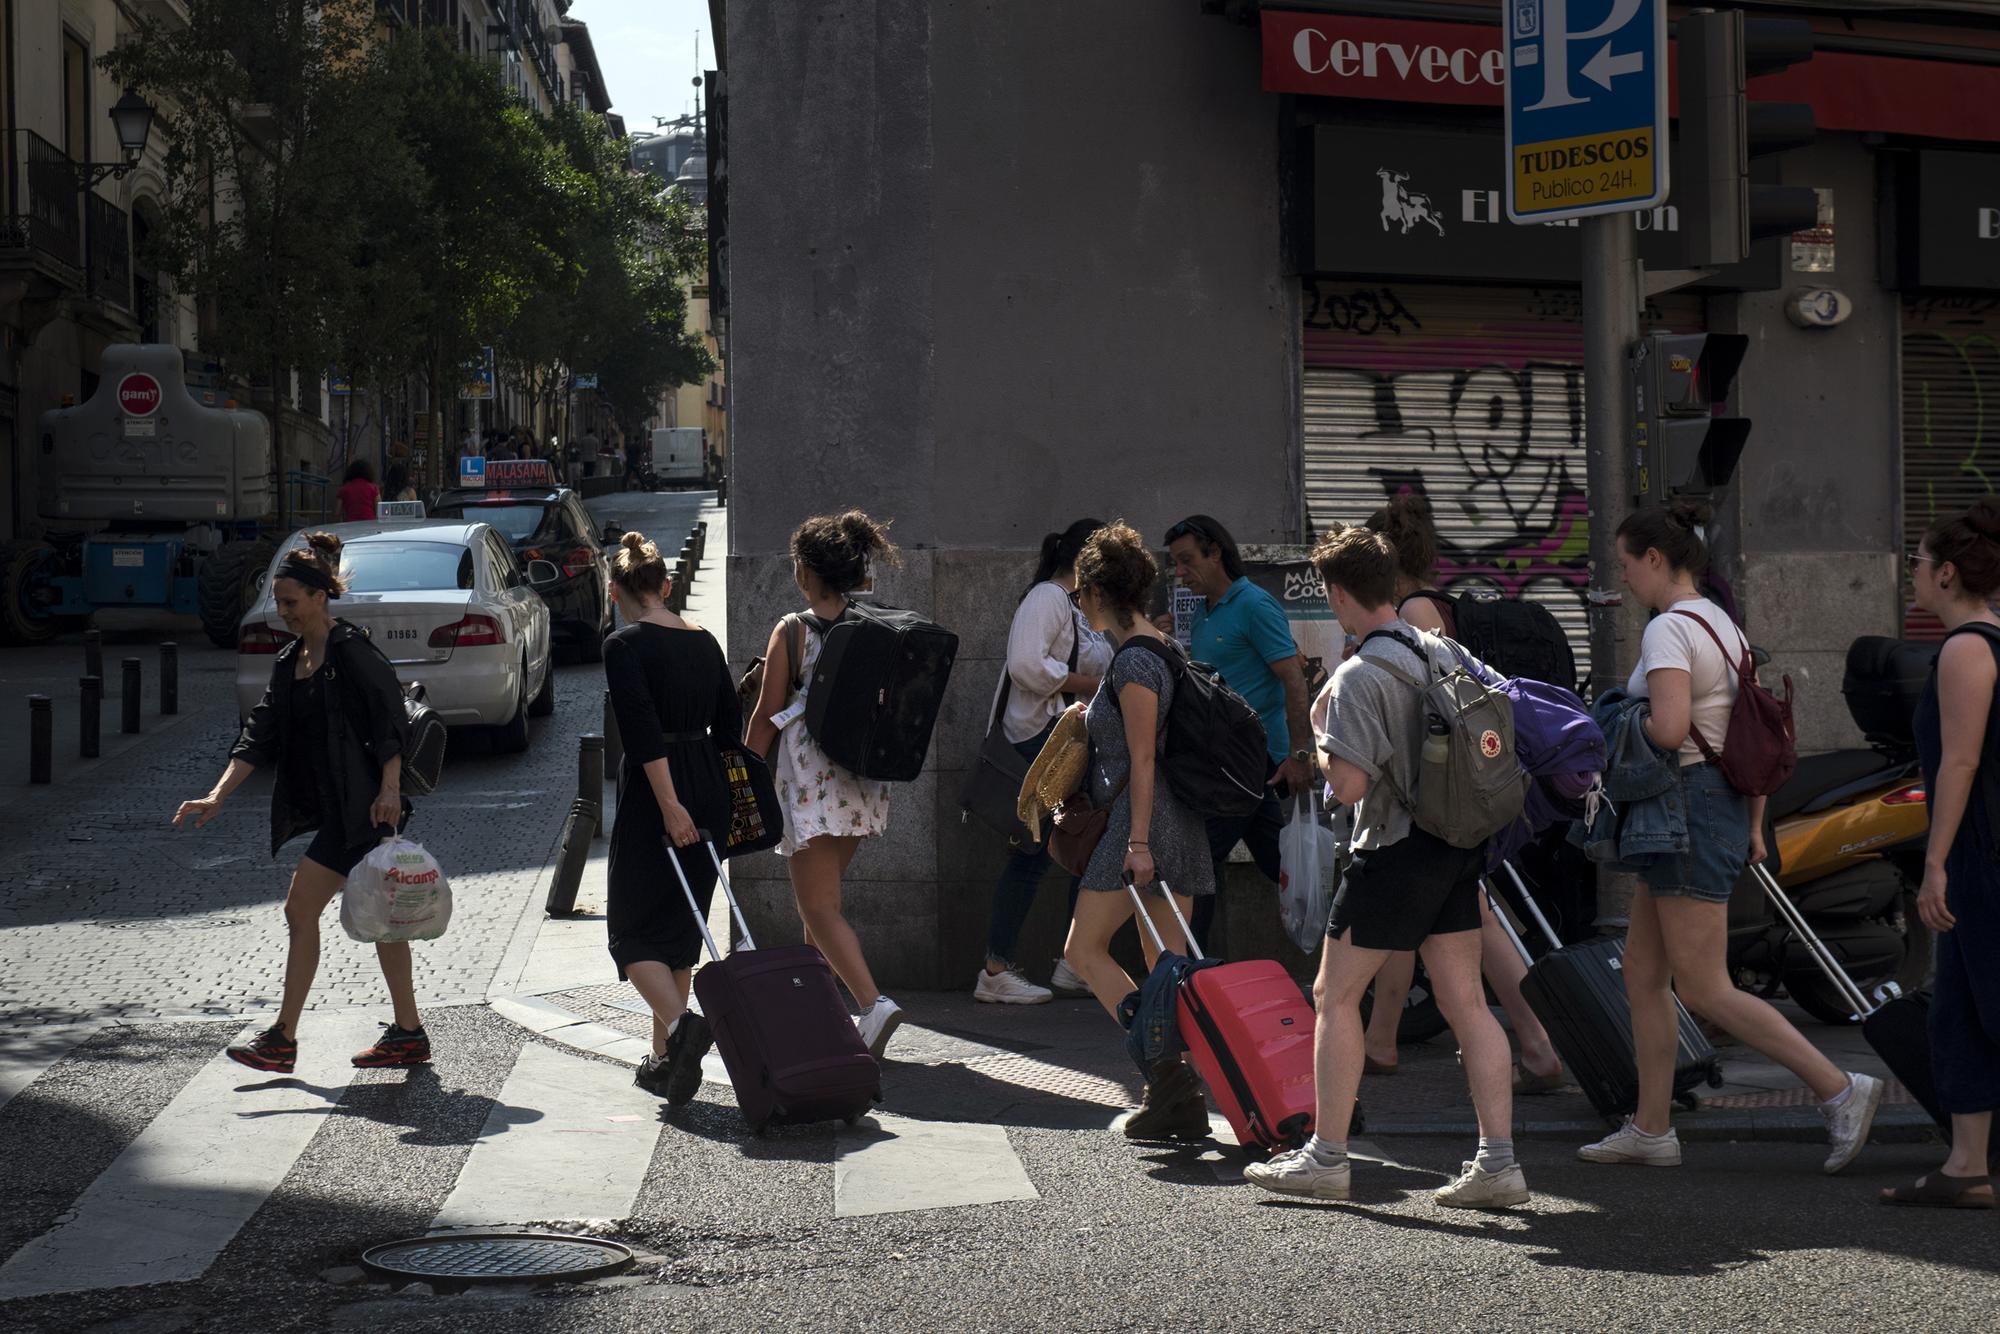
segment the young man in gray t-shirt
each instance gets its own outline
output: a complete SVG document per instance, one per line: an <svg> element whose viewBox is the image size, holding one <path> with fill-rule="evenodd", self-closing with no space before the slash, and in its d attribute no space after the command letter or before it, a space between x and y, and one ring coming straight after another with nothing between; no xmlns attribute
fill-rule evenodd
<svg viewBox="0 0 2000 1334"><path fill-rule="evenodd" d="M1314 709L1322 769L1336 799L1354 808L1353 857L1334 900L1316 988L1315 1076L1317 1132L1303 1148L1245 1169L1246 1181L1277 1193L1325 1199L1348 1199L1351 1175L1346 1139L1365 1060L1359 1001L1384 961L1395 951L1420 950L1442 1011L1459 1042L1481 1130L1478 1157L1455 1182L1435 1192L1440 1205L1499 1209L1524 1204L1530 1195L1512 1150L1511 1051L1505 1034L1487 1008L1481 978L1480 879L1485 869L1485 848L1457 849L1415 824L1409 809L1430 721L1420 692L1380 664L1420 679L1463 664L1492 683L1498 679L1446 641L1417 631L1399 619L1392 603L1397 564L1389 542L1379 534L1357 527L1330 537L1313 553L1342 628L1361 641L1359 651L1340 666Z"/></svg>

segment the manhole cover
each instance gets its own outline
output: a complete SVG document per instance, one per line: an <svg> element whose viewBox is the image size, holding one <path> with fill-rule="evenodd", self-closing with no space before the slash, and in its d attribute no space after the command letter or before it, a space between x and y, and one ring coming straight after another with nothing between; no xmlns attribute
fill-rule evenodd
<svg viewBox="0 0 2000 1334"><path fill-rule="evenodd" d="M472 1233L411 1239L375 1246L362 1255L364 1266L393 1277L466 1281L515 1281L548 1278L584 1279L616 1273L632 1263L633 1255L626 1247L608 1240L542 1233Z"/></svg>
<svg viewBox="0 0 2000 1334"><path fill-rule="evenodd" d="M245 925L250 919L231 917L192 917L184 918L98 920L92 924L99 928L120 931L170 931L215 929Z"/></svg>

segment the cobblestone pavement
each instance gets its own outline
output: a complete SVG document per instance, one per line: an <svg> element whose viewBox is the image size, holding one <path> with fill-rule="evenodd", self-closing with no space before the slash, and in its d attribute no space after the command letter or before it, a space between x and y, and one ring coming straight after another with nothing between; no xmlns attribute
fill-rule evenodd
<svg viewBox="0 0 2000 1334"><path fill-rule="evenodd" d="M29 691L53 694L70 708L57 718L56 784L26 787L25 742L9 726L0 794L11 814L0 834L0 1028L59 1021L227 1016L274 1007L279 994L286 943L280 905L302 841L271 857L268 844L268 778L246 784L208 829L175 831L170 821L179 801L203 793L223 767L238 725L232 690L236 655L213 648L184 624L152 622L116 632L104 653L113 676L120 656L140 656L147 664L145 730L137 739L117 736L118 703L108 699L106 759L76 761L74 698L84 652L76 636L47 647L0 652L0 699L15 720ZM415 947L418 994L429 1005L482 999L511 945L530 936L541 914L529 911L576 782L576 735L601 730L603 679L597 666L567 663L558 669L556 714L533 723L531 749L519 756L497 755L476 732L454 731L443 783L419 804L409 832L437 856L454 886L454 921L444 938ZM320 1010L387 1004L372 950L346 938L331 910L322 924L323 956L311 1004ZM606 496L592 506L598 517L677 536L691 526L703 497L687 494ZM154 643L165 635L181 645L181 713L173 720L158 716Z"/></svg>

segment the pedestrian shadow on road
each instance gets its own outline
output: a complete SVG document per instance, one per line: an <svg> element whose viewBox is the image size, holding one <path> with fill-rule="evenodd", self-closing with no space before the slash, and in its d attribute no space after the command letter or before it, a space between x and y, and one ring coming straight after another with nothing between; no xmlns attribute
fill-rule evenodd
<svg viewBox="0 0 2000 1334"><path fill-rule="evenodd" d="M704 1093L712 1093L676 1109L662 1102L658 1113L661 1126L725 1146L737 1148L744 1158L759 1161L822 1163L829 1161L832 1132L843 1127L840 1121L811 1122L794 1125L770 1125L762 1134L752 1129L733 1102L712 1098L713 1084L705 1086Z"/></svg>
<svg viewBox="0 0 2000 1334"><path fill-rule="evenodd" d="M541 1110L500 1103L497 1099L460 1088L444 1088L433 1066L409 1067L404 1079L352 1084L341 1088L326 1088L288 1077L238 1086L238 1094L274 1088L297 1089L317 1094L329 1104L324 1107L249 1110L237 1113L244 1120L283 1115L311 1115L352 1117L405 1130L399 1141L413 1146L440 1147L469 1144L505 1133L510 1127L538 1122L545 1115Z"/></svg>

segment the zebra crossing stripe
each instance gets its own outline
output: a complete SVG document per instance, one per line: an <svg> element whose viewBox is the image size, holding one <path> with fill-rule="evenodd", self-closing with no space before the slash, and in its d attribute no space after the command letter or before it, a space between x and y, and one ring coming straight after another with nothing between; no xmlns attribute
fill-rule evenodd
<svg viewBox="0 0 2000 1334"><path fill-rule="evenodd" d="M354 1073L349 1058L379 1035L381 1021L369 1015L310 1016L302 1027L298 1071L290 1078L252 1071L218 1053L84 1192L65 1222L30 1242L0 1266L0 1299L199 1279L281 1181L343 1095Z"/></svg>
<svg viewBox="0 0 2000 1334"><path fill-rule="evenodd" d="M88 1025L74 1028L38 1028L27 1032L0 1034L0 1108L4 1106L93 1031L95 1026Z"/></svg>
<svg viewBox="0 0 2000 1334"><path fill-rule="evenodd" d="M836 1217L851 1217L1037 1199L1040 1195L1010 1143L1004 1126L920 1121L877 1112L855 1128L843 1128L837 1134L834 1184Z"/></svg>
<svg viewBox="0 0 2000 1334"><path fill-rule="evenodd" d="M633 1086L631 1068L579 1057L532 1042L524 1044L453 1190L434 1221L434 1229L526 1223L532 1221L613 1221L631 1216L661 1129L661 1099Z"/></svg>

